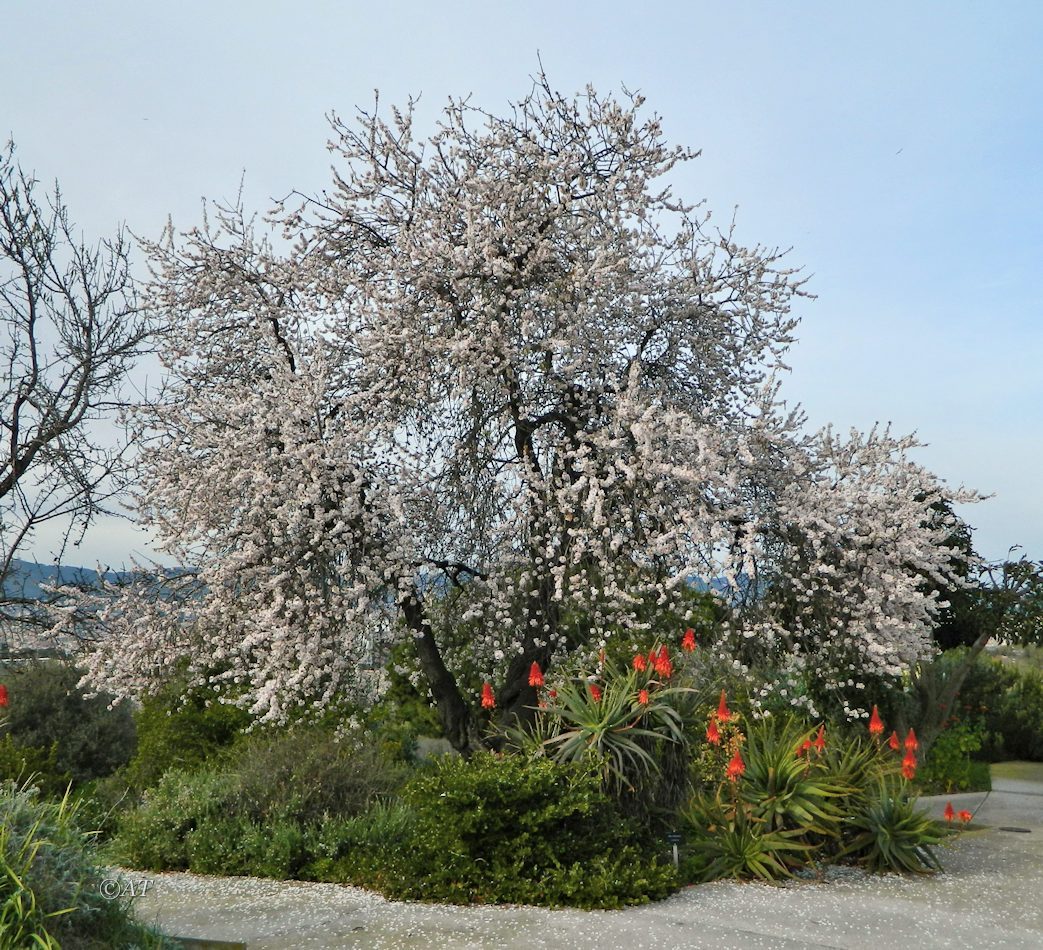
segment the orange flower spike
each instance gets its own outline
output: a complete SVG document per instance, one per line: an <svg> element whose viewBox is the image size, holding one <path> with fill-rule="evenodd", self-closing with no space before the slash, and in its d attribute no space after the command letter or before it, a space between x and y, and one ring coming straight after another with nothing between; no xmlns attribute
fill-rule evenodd
<svg viewBox="0 0 1043 950"><path fill-rule="evenodd" d="M810 739L805 739L803 743L797 747L795 754L798 757L805 755L810 750L812 743Z"/></svg>
<svg viewBox="0 0 1043 950"><path fill-rule="evenodd" d="M743 775L746 769L745 764L740 753L737 749L727 767L726 774L729 781L734 782Z"/></svg>
<svg viewBox="0 0 1043 950"><path fill-rule="evenodd" d="M826 746L824 735L824 724L821 724L818 731L817 736L813 744L820 755L824 750Z"/></svg>
<svg viewBox="0 0 1043 950"><path fill-rule="evenodd" d="M643 672L647 669L648 664L644 655L639 653L634 656L632 663L633 669L638 672Z"/></svg>
<svg viewBox="0 0 1043 950"><path fill-rule="evenodd" d="M638 694L638 700L639 704L643 705L647 705L649 701L649 694L647 689L641 689Z"/></svg>
<svg viewBox="0 0 1043 950"><path fill-rule="evenodd" d="M664 679L669 678L673 672L673 668L668 649L665 644L660 647L654 666L656 673Z"/></svg>
<svg viewBox="0 0 1043 950"><path fill-rule="evenodd" d="M917 764L917 760L914 752L910 749L902 760L902 771L903 775L907 780L911 780L915 776Z"/></svg>
<svg viewBox="0 0 1043 950"><path fill-rule="evenodd" d="M692 652L696 649L696 645L694 631L692 628L687 628L681 641L681 648L686 652Z"/></svg>
<svg viewBox="0 0 1043 950"><path fill-rule="evenodd" d="M888 741L888 745L892 750L897 751L901 748L901 744L896 731L892 731L891 735Z"/></svg>
<svg viewBox="0 0 1043 950"><path fill-rule="evenodd" d="M904 741L905 750L915 752L920 747L914 731L911 727Z"/></svg>
<svg viewBox="0 0 1043 950"><path fill-rule="evenodd" d="M727 704L726 691L722 689L718 708L715 715L718 720L722 722L728 722L732 716Z"/></svg>
<svg viewBox="0 0 1043 950"><path fill-rule="evenodd" d="M880 716L876 705L874 704L868 726L869 733L874 737L882 735L884 731L884 724Z"/></svg>
<svg viewBox="0 0 1043 950"><path fill-rule="evenodd" d="M950 800L946 806L943 813L943 817L947 823L951 824L956 814Z"/></svg>
<svg viewBox="0 0 1043 950"><path fill-rule="evenodd" d="M481 698L481 705L483 709L494 709L496 704L494 694L490 682L483 682Z"/></svg>
<svg viewBox="0 0 1043 950"><path fill-rule="evenodd" d="M960 810L957 816L961 822L965 825L970 822L973 816L971 812L967 810Z"/></svg>
<svg viewBox="0 0 1043 950"><path fill-rule="evenodd" d="M707 741L711 744L715 745L719 745L721 741L721 738L717 723L715 718L711 717L706 732Z"/></svg>
<svg viewBox="0 0 1043 950"><path fill-rule="evenodd" d="M528 682L530 687L539 688L544 686L544 676L538 663L534 661L530 668Z"/></svg>
<svg viewBox="0 0 1043 950"><path fill-rule="evenodd" d="M600 702L602 695L602 691L600 687L595 684L590 684L588 688L591 696L594 702Z"/></svg>

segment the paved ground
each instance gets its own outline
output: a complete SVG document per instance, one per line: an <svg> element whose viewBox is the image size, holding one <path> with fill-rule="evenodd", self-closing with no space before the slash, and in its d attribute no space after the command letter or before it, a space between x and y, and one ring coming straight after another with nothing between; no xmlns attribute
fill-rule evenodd
<svg viewBox="0 0 1043 950"><path fill-rule="evenodd" d="M720 883L691 887L661 903L615 912L552 911L525 907L455 907L390 902L360 889L333 885L208 878L184 874L155 875L147 896L136 899L139 915L176 934L245 942L250 950L318 950L322 948L469 950L477 948L639 950L646 948L756 948L787 950L814 948L1030 948L1043 948L1043 766L1008 764L995 770L993 792L951 796L954 808L976 811L973 828L940 852L946 873L931 877L869 876L841 868L828 883L800 882L781 887ZM924 800L940 817L948 796Z"/></svg>

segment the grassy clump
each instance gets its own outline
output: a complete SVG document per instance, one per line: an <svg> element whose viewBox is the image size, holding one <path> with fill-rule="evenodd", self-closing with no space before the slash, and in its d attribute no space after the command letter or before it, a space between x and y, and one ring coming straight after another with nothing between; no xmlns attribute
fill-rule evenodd
<svg viewBox="0 0 1043 950"><path fill-rule="evenodd" d="M105 894L102 882L111 875L97 863L88 839L75 823L75 811L66 798L59 802L42 799L36 789L8 782L0 785L0 950L23 950L30 947L45 948L73 947L82 950L111 950L115 948L171 948L176 945L134 920L127 900Z"/></svg>

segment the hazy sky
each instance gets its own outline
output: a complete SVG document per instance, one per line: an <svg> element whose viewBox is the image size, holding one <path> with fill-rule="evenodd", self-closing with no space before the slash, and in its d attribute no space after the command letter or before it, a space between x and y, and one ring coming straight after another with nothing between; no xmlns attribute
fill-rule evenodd
<svg viewBox="0 0 1043 950"><path fill-rule="evenodd" d="M140 235L156 236L169 214L183 228L199 221L202 198L232 198L244 173L246 201L261 210L292 189L315 192L328 182L327 113L371 106L376 87L387 105L422 93L419 127L426 131L448 96L472 93L474 102L494 112L528 92L539 57L556 89L639 89L662 118L670 142L703 149L674 179L677 194L702 199L724 224L738 205L738 240L792 248L790 260L813 275L785 392L804 405L812 424L867 427L880 420L929 443L918 458L949 481L996 494L995 498L965 511L982 554L1001 558L1012 543L1043 559L1043 273L1043 3L767 3L387 2L61 2L5 3L0 64L0 134L14 137L21 162L45 181L59 179L73 216L90 238L104 236L123 220ZM143 537L124 524L99 525L70 560L119 564L148 549ZM41 538L30 553L50 561L53 544Z"/></svg>

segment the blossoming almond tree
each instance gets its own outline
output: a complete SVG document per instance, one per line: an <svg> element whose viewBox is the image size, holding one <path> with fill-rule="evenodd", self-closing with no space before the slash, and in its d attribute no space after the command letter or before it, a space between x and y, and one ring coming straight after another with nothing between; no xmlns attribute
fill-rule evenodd
<svg viewBox="0 0 1043 950"><path fill-rule="evenodd" d="M460 687L465 670L494 685L499 714L524 717L537 700L528 675L570 652L652 624L648 610L678 607L692 575L727 578L735 601L748 601L737 622L741 641L764 643L840 672L857 660L891 671L925 649L933 603L916 588L919 574L944 572L946 557L922 514L932 498L956 496L904 456L911 443L877 432L843 441L829 433L801 437L799 416L781 411L774 376L796 325L789 308L802 283L771 249L743 247L709 226L709 215L673 197L663 177L694 154L665 145L657 117L642 117L640 97L559 96L540 75L531 93L502 118L452 100L430 140L416 138L411 108L333 124L337 164L329 191L276 209L279 244L233 207L177 240L171 231L152 247L151 304L169 317L167 398L138 415L141 444L140 513L190 573L127 589L96 612L90 677L115 692L140 693L183 659L196 678L227 689L263 720L283 720L294 705L322 706L340 695L370 695L381 686L373 663L395 637L407 637L452 745L465 750L479 744L475 696ZM466 642L453 641L440 622L453 591L460 591ZM789 598L754 597L760 576ZM584 617L582 638L565 618Z"/></svg>

